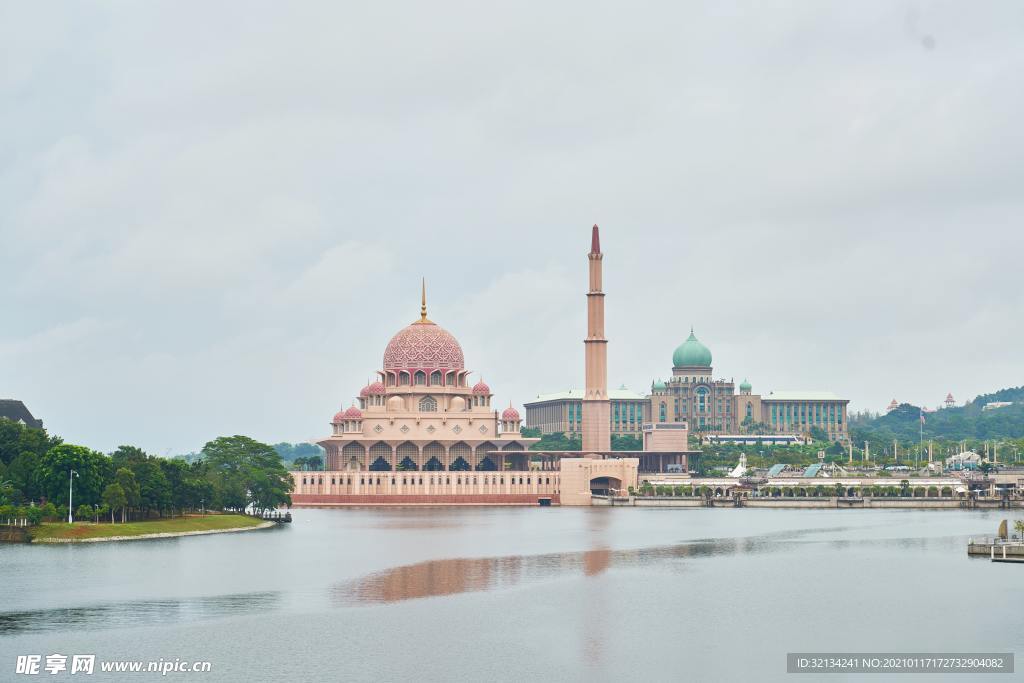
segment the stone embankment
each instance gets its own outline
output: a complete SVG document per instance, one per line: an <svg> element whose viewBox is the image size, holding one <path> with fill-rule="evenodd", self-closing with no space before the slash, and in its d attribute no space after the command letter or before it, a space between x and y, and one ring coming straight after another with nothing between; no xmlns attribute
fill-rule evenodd
<svg viewBox="0 0 1024 683"><path fill-rule="evenodd" d="M44 538L33 540L33 543L59 544L68 543L91 543L117 541L130 541L178 537L240 532L267 528L275 526L274 522L267 521L255 526L221 529L174 532L166 532L125 536L114 536L76 539L62 538Z"/></svg>

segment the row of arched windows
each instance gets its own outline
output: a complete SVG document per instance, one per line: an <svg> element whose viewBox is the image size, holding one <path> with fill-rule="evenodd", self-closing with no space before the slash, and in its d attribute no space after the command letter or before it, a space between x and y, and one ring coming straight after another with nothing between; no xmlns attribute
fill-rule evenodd
<svg viewBox="0 0 1024 683"><path fill-rule="evenodd" d="M437 369L428 375L425 371L419 370L411 374L407 371L387 372L386 381L387 386L407 386L411 385L420 386L466 386L466 377L454 371L442 372Z"/></svg>

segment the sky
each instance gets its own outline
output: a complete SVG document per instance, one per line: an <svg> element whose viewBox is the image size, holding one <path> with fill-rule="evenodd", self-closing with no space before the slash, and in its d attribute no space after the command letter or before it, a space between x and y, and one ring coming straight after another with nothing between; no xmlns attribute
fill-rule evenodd
<svg viewBox="0 0 1024 683"><path fill-rule="evenodd" d="M23 399L53 434L105 451L130 443L161 455L193 451L219 435L246 434L267 442L308 440L327 435L329 418L374 375L390 336L418 317L421 276L427 280L429 316L460 339L468 365L492 386L498 406L582 385L587 253L592 223L602 227L610 384L642 391L671 373L672 350L693 330L713 352L715 377L751 380L755 392L827 389L851 400L851 410L882 410L891 399L935 407L950 391L958 401L1024 381L1021 256L1024 252L1024 42L1024 5L1018 2L449 2L88 2L69 4L0 1L0 397Z"/></svg>

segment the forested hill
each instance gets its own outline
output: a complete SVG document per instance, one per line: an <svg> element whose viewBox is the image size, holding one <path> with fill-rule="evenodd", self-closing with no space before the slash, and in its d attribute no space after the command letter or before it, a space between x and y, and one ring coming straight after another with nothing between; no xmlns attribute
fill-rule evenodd
<svg viewBox="0 0 1024 683"><path fill-rule="evenodd" d="M1024 387L1015 387L979 396L964 406L949 408L925 414L924 437L930 439L960 440L965 439L1016 439L1024 437ZM903 404L887 414L868 420L851 422L854 441L872 440L889 441L893 439L915 440L919 437L920 419L920 407L909 404ZM991 410L982 410L989 402L1011 402L1011 405Z"/></svg>

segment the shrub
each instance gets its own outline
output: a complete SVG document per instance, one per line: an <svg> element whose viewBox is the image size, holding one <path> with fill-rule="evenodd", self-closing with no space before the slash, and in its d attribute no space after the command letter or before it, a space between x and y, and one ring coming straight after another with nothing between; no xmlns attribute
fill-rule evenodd
<svg viewBox="0 0 1024 683"><path fill-rule="evenodd" d="M33 506L34 507L25 508L23 513L18 516L27 518L29 523L33 525L37 525L43 520L43 511L41 508Z"/></svg>
<svg viewBox="0 0 1024 683"><path fill-rule="evenodd" d="M56 521L62 518L66 518L66 513L62 516L59 511L52 502L48 502L40 508L41 512L42 518L54 521Z"/></svg>

